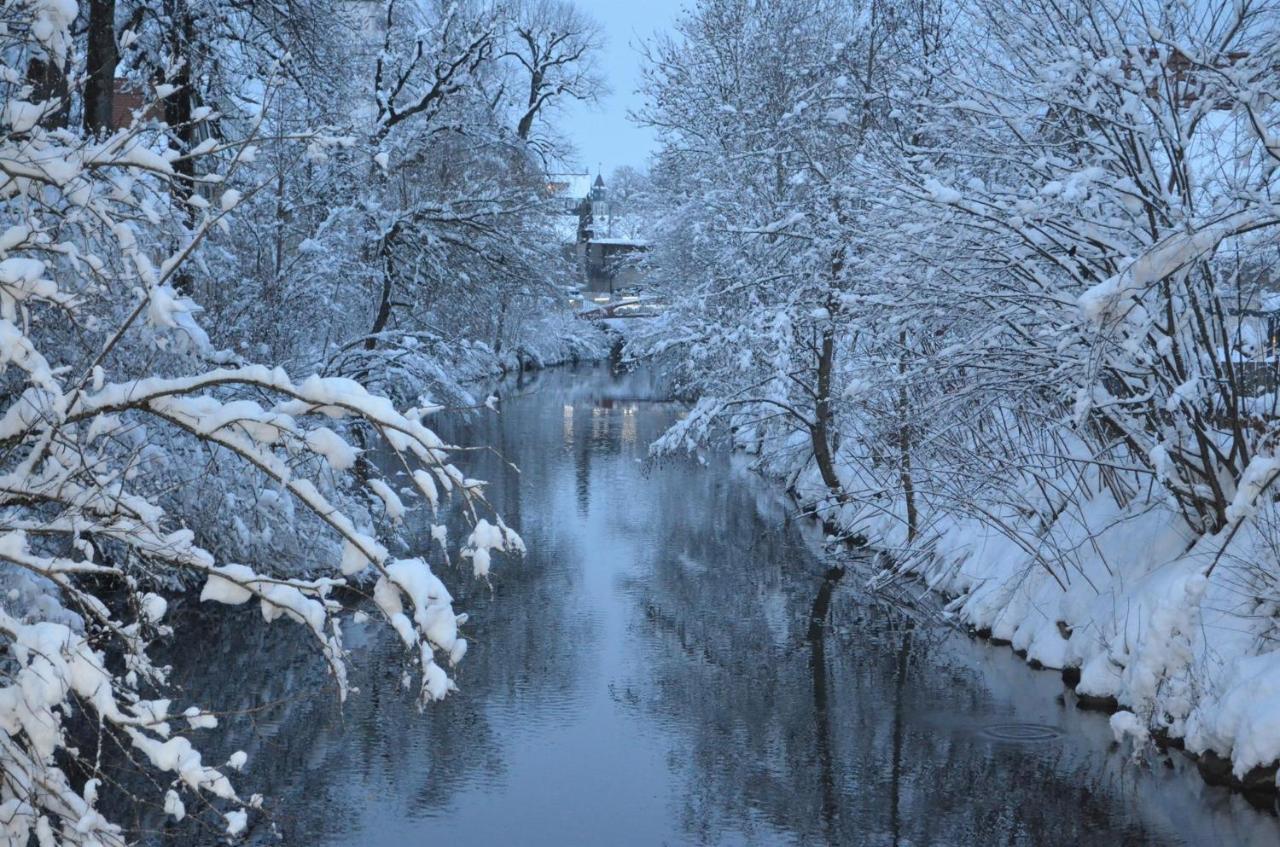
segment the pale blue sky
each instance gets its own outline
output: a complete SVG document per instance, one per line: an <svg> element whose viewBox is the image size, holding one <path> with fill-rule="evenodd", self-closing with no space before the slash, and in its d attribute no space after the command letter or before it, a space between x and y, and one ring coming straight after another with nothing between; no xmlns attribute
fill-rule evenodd
<svg viewBox="0 0 1280 847"><path fill-rule="evenodd" d="M648 130L637 127L627 120L627 112L641 105L644 99L634 91L640 84L640 56L635 47L641 39L649 38L655 31L668 30L685 4L684 0L576 0L576 5L599 21L603 28L606 42L600 58L600 68L613 92L594 108L575 103L567 106L559 119L565 133L571 137L578 149L578 164L593 173L601 165L606 176L617 166L625 164L643 168L655 144L654 135Z"/></svg>

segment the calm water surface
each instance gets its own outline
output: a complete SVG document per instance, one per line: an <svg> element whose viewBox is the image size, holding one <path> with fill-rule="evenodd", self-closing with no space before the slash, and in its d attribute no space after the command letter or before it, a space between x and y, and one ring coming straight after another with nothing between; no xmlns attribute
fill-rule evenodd
<svg viewBox="0 0 1280 847"><path fill-rule="evenodd" d="M646 845L715 844L965 845L1280 844L1278 819L1224 790L1207 787L1181 758L1154 756L1135 766L1111 746L1106 717L1075 710L1055 674L1033 671L1009 652L921 623L859 592L855 570L836 586L822 652L807 638L810 613L830 565L810 524L792 521L793 507L732 456L646 465L647 445L679 414L648 371L617 377L601 367L558 370L502 389L501 413L441 424L443 434L460 443L493 444L498 453L473 453L466 470L491 482L491 501L528 542L528 558L495 564L492 588L454 575L456 606L471 613L472 648L459 672L460 693L420 715L400 681L399 647L377 630L349 633L360 692L339 710L316 657L284 622L266 627L250 608L237 613L199 646L216 676L181 680L194 697L244 714L223 720L233 746L251 754L238 786L268 796L252 840L302 845ZM230 703L217 682L231 675L257 696ZM236 651L270 654L270 675L237 662ZM187 828L169 839L186 844L206 836Z"/></svg>

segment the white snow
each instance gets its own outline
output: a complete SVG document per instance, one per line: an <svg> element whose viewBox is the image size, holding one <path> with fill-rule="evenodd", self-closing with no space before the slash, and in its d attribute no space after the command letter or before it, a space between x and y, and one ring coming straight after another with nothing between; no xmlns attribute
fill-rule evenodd
<svg viewBox="0 0 1280 847"><path fill-rule="evenodd" d="M402 519L405 513L405 507L399 496L392 490L390 486L381 479L374 478L369 481L369 486L382 501L387 517L393 521L398 521Z"/></svg>
<svg viewBox="0 0 1280 847"><path fill-rule="evenodd" d="M146 593L141 599L141 610L145 619L151 623L159 623L163 618L167 610L167 601L159 595L152 593Z"/></svg>
<svg viewBox="0 0 1280 847"><path fill-rule="evenodd" d="M175 790L169 789L165 794L163 810L165 814L171 817L176 821L180 821L184 818L186 813L184 804Z"/></svg>
<svg viewBox="0 0 1280 847"><path fill-rule="evenodd" d="M355 463L358 455L357 451L331 429L322 426L311 430L307 434L305 439L308 447L314 452L324 457L332 469L339 472L350 469Z"/></svg>
<svg viewBox="0 0 1280 847"><path fill-rule="evenodd" d="M1196 752L1211 750L1230 754L1235 776L1242 777L1254 767L1271 764L1280 759L1280 662L1280 651L1274 650L1258 655L1237 657L1230 664L1214 692L1197 705L1187 720L1186 742L1189 749Z"/></svg>
<svg viewBox="0 0 1280 847"><path fill-rule="evenodd" d="M238 605L249 601L254 594L245 586L252 583L256 576L252 569L244 565L236 564L230 564L210 569L210 574L199 597L202 602L211 601L234 605Z"/></svg>
<svg viewBox="0 0 1280 847"><path fill-rule="evenodd" d="M1110 725L1115 739L1119 744L1130 738L1138 745L1145 743L1149 737L1149 732L1145 723L1138 718L1134 713L1126 710L1121 710L1114 713L1110 719Z"/></svg>
<svg viewBox="0 0 1280 847"><path fill-rule="evenodd" d="M184 711L183 715L192 729L209 729L216 728L218 724L217 717L203 711L197 707L193 706Z"/></svg>
<svg viewBox="0 0 1280 847"><path fill-rule="evenodd" d="M226 830L227 834L234 837L243 833L247 825L247 812L242 809L225 813L224 817L227 824Z"/></svg>

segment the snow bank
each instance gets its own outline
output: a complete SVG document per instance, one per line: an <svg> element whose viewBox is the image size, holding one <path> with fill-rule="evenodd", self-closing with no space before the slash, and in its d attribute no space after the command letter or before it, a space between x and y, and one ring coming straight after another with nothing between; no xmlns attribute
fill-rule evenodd
<svg viewBox="0 0 1280 847"><path fill-rule="evenodd" d="M608 357L613 343L609 335L594 323L575 319L570 314L548 314L521 331L520 335L498 350L483 342L464 338L447 338L428 332L388 332L381 335L376 350L366 350L361 343L341 352L324 365L323 372L355 377L373 392L384 394L399 403L458 408L480 405L483 398L474 395L472 384L505 374L583 361L599 361Z"/></svg>
<svg viewBox="0 0 1280 847"><path fill-rule="evenodd" d="M848 535L897 554L901 568L950 600L946 609L960 621L1023 654L1027 660L1051 669L1076 669L1076 695L1122 707L1112 725L1116 735L1143 744L1154 734L1183 739L1191 753L1212 752L1230 761L1236 779L1280 761L1280 628L1278 587L1260 563L1276 561L1280 506L1257 496L1259 486L1249 481L1272 475L1271 459L1258 461L1241 486L1232 515L1244 521L1223 551L1232 529L1198 538L1160 495L1160 488L1121 506L1101 487L1048 522L989 502L975 502L963 517L921 500L921 537L908 545L901 497L891 482L875 479L847 460L839 468L846 489L860 494L849 503L836 503L810 461L761 459L762 470L786 480L801 502ZM737 445L753 450L755 434L745 428L736 434ZM782 448L770 452L775 456L808 455Z"/></svg>
<svg viewBox="0 0 1280 847"><path fill-rule="evenodd" d="M1262 654L1236 658L1215 692L1204 698L1187 721L1186 744L1192 752L1230 751L1234 775L1240 779L1253 768L1271 764L1280 759L1280 649Z"/></svg>

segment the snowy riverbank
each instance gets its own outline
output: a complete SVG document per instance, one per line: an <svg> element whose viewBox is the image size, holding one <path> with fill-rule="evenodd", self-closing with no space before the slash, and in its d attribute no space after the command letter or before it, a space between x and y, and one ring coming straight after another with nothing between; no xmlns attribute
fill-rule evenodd
<svg viewBox="0 0 1280 847"><path fill-rule="evenodd" d="M616 337L595 323L576 319L570 314L556 313L544 316L524 329L515 340L498 350L482 341L442 337L435 333L385 333L378 337L378 346L370 351L361 345L349 346L331 357L323 371L358 379L396 400L453 408L478 406L485 398L476 394L476 384L509 374L566 364L604 360L611 354Z"/></svg>
<svg viewBox="0 0 1280 847"><path fill-rule="evenodd" d="M1178 514L1153 491L1121 507L1103 486L1046 522L1039 514L1020 514L991 502L965 512L986 511L986 518L959 517L938 505L922 501L918 537L909 544L901 498L853 498L846 504L835 503L812 462L782 458L808 455L797 450L777 452L761 469L786 481L802 504L846 535L861 537L892 554L897 565L882 578L917 577L949 600L947 613L997 643L1006 643L1035 666L1060 670L1081 704L1117 710L1111 722L1118 740L1141 747L1154 740L1179 746L1198 756L1205 779L1251 790L1276 791L1276 763L1280 756L1280 653L1276 641L1274 584L1264 563L1275 561L1280 547L1280 520L1272 503L1238 526L1213 536L1195 537ZM874 491L876 486L847 463L841 467L849 491ZM752 449L752 437L739 430L739 446Z"/></svg>

